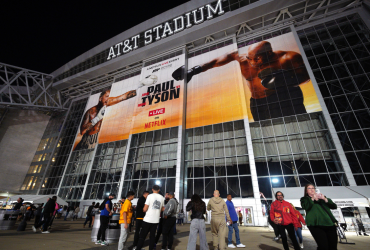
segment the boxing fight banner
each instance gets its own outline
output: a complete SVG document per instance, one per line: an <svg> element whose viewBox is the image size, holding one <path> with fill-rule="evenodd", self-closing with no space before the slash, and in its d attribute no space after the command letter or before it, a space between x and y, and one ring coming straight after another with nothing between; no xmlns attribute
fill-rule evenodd
<svg viewBox="0 0 370 250"><path fill-rule="evenodd" d="M216 49L212 51L195 56L188 59L187 88L186 129L242 119L247 118L247 112L242 80L239 63L235 58L238 53L236 44L231 44L224 47Z"/></svg>
<svg viewBox="0 0 370 250"><path fill-rule="evenodd" d="M89 149L94 148L98 141L98 137L99 133L102 123L102 119L104 116L107 103L110 93L110 89L108 88L103 91L99 93L90 96L85 108L84 114L79 128L77 134L74 145L73 150Z"/></svg>
<svg viewBox="0 0 370 250"><path fill-rule="evenodd" d="M243 119L247 117L250 122L318 111L322 110L315 91L292 33L288 33L283 35L262 41L250 41L251 45L237 49L235 44L230 45L190 58L189 63L188 82L186 127L190 128L230 121Z"/></svg>
<svg viewBox="0 0 370 250"><path fill-rule="evenodd" d="M117 103L106 108L106 110L98 138L99 143L103 143L120 140L127 139L130 134L134 134L182 125L183 95L183 90L184 86L183 75L185 60L185 54L174 57L143 68L140 75L117 82L113 84L110 93L110 98L118 98ZM180 76L174 75L175 70Z"/></svg>
<svg viewBox="0 0 370 250"><path fill-rule="evenodd" d="M237 59L240 65L245 93L245 99L247 104L248 118L250 122L287 116L322 111L320 104L304 63L297 44L292 33L292 32L258 42L254 41L250 41L251 45L239 48L239 54Z"/></svg>

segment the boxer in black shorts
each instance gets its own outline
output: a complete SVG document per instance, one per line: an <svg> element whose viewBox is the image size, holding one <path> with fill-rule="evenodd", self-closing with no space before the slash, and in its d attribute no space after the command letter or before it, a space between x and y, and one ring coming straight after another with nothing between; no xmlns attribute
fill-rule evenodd
<svg viewBox="0 0 370 250"><path fill-rule="evenodd" d="M273 51L270 43L266 41L261 41L250 46L246 54L239 54L238 51L233 51L212 60L202 65L193 67L187 71L187 81L189 82L194 75L199 74L213 68L222 66L235 60L239 62L242 74L246 80L249 89L251 93L250 106L251 112L255 121L305 113L306 111L303 101L304 101L303 94L299 86L309 81L309 76L303 61L302 56L298 53L291 51ZM175 80L184 80L184 75L183 68L178 68L172 75Z"/></svg>

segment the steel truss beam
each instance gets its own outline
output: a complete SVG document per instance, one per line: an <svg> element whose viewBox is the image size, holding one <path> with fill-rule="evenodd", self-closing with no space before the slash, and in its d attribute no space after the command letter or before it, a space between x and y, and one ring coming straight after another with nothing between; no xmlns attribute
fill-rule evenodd
<svg viewBox="0 0 370 250"><path fill-rule="evenodd" d="M65 109L63 106L63 102L60 97L59 91L52 89L52 76L47 74L34 71L10 65L0 62L0 106L7 107L28 108L26 109L32 108L46 110L54 110Z"/></svg>

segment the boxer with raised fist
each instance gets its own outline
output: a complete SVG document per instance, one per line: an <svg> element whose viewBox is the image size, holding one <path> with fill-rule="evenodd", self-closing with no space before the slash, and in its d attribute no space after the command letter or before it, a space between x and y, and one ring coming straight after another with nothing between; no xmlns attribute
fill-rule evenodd
<svg viewBox="0 0 370 250"><path fill-rule="evenodd" d="M102 122L106 109L106 107L111 106L128 99L132 97L136 96L136 90L132 90L125 93L119 96L115 97L109 97L110 93L110 89L106 89L101 92L98 104L87 110L83 117L83 120L80 127L80 133L83 137L74 150L86 149L93 148L97 141L97 137L101 127Z"/></svg>
<svg viewBox="0 0 370 250"><path fill-rule="evenodd" d="M270 43L266 41L261 41L250 46L246 54L239 54L237 50L228 53L201 65L194 67L187 72L187 82L189 83L191 79L194 75L199 74L213 68L220 67L234 61L238 61L240 65L242 74L246 80L251 94L250 105L251 112L255 121L297 114L306 113L304 102L303 94L299 86L309 81L309 76L303 61L302 56L298 53L291 51L273 51ZM184 69L179 68L172 74L175 80L180 80L184 79L183 75Z"/></svg>

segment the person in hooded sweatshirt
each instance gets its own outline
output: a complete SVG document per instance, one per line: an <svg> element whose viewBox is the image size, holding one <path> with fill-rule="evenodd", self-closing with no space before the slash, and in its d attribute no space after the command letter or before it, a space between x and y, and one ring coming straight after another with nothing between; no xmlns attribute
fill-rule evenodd
<svg viewBox="0 0 370 250"><path fill-rule="evenodd" d="M226 204L225 201L221 198L218 190L215 190L213 194L214 196L215 197L211 198L207 205L207 209L208 211L212 211L211 216L211 227L213 242L214 249L224 250L225 248L226 227L225 214L230 225L233 223L230 217L228 209Z"/></svg>
<svg viewBox="0 0 370 250"><path fill-rule="evenodd" d="M287 242L287 238L285 230L287 230L290 238L293 244L295 250L300 250L297 239L295 235L295 231L297 231L300 224L292 207L290 203L284 200L284 196L282 192L278 191L275 195L276 200L271 204L270 217L273 222L278 225L279 230L284 248L286 250L290 250Z"/></svg>

